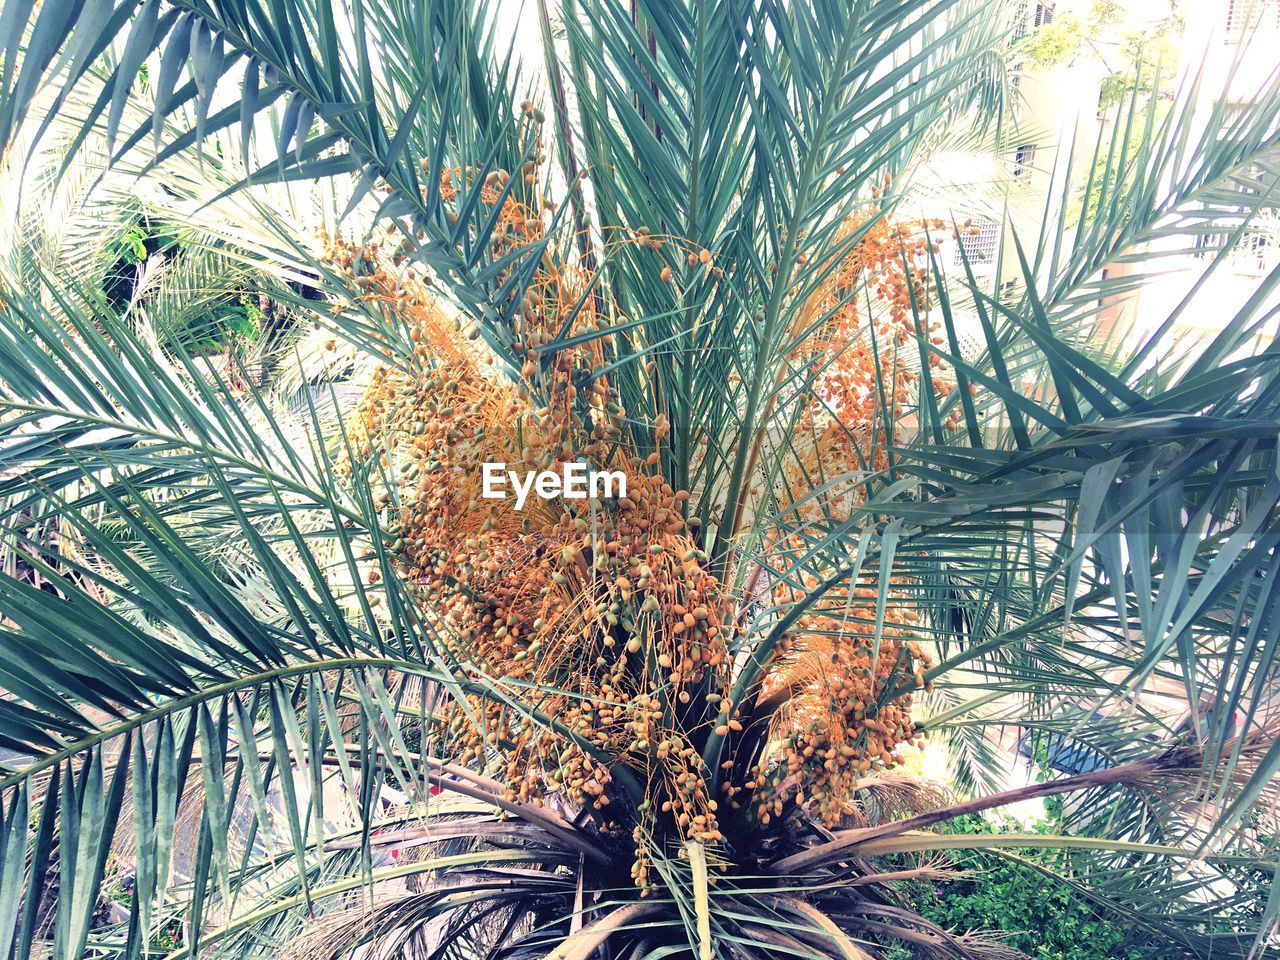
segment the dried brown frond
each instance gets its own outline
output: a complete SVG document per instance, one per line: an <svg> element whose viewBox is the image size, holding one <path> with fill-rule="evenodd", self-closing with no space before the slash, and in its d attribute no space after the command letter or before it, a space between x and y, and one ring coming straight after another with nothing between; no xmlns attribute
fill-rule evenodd
<svg viewBox="0 0 1280 960"><path fill-rule="evenodd" d="M875 773L859 780L856 786L864 825L872 825L916 815L939 809L946 805L950 798L945 788L938 784L898 770L888 770Z"/></svg>

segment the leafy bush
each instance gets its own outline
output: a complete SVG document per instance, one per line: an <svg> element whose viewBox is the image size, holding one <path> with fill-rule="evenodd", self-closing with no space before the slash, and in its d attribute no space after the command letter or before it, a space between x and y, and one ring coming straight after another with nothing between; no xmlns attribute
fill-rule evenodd
<svg viewBox="0 0 1280 960"><path fill-rule="evenodd" d="M1007 943L1035 960L1134 960L1151 956L1137 945L1125 943L1128 932L1117 918L1106 916L1066 884L1052 879L1033 867L996 854L957 852L953 861L956 869L968 873L959 879L942 883L911 882L901 889L917 912L942 928L955 932L1000 930L1010 934ZM972 815L953 824L953 833L991 833L994 827L980 816ZM1031 860L1043 855L1042 850L1013 850L1015 857ZM900 948L889 956L902 960L912 956L910 950Z"/></svg>

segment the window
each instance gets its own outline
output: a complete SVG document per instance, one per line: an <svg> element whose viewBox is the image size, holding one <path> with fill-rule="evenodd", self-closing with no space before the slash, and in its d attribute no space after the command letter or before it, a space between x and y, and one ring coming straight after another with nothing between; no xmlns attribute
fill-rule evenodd
<svg viewBox="0 0 1280 960"><path fill-rule="evenodd" d="M1231 252L1233 265L1238 272L1256 275L1268 273L1277 264L1277 249L1276 238L1269 233L1259 230L1251 230L1242 235Z"/></svg>
<svg viewBox="0 0 1280 960"><path fill-rule="evenodd" d="M1274 171L1263 165L1255 164L1240 170L1231 177L1229 189L1240 197L1239 205L1232 207L1222 198L1215 207L1207 207L1195 240L1196 255L1203 259L1213 259L1224 255L1223 251L1235 233L1240 232L1239 238L1225 255L1228 261L1227 267L1235 273L1256 276L1268 273L1280 262L1280 217L1274 209L1280 194L1280 184Z"/></svg>
<svg viewBox="0 0 1280 960"><path fill-rule="evenodd" d="M960 241L956 246L955 263L962 271L966 257L972 268L994 263L1001 233L999 221L988 218L976 218L968 228L960 227Z"/></svg>
<svg viewBox="0 0 1280 960"><path fill-rule="evenodd" d="M1227 42L1235 42L1254 30L1273 30L1280 29L1280 0L1227 0L1225 26L1225 35Z"/></svg>
<svg viewBox="0 0 1280 960"><path fill-rule="evenodd" d="M1237 265L1243 272L1260 274L1267 273L1277 264L1277 247L1274 236L1261 231L1251 231L1242 236L1232 252Z"/></svg>
<svg viewBox="0 0 1280 960"><path fill-rule="evenodd" d="M1250 101L1227 101L1222 104L1222 124L1221 129L1226 133L1236 126L1255 104Z"/></svg>
<svg viewBox="0 0 1280 960"><path fill-rule="evenodd" d="M1257 109L1260 101L1254 100L1225 101L1217 105L1220 110L1220 124L1217 130L1218 139L1233 139L1255 134L1259 119L1272 111ZM1277 130L1277 123L1273 121L1266 131L1266 136L1273 136ZM1271 177L1263 177L1259 171L1253 170L1249 176L1270 181Z"/></svg>
<svg viewBox="0 0 1280 960"><path fill-rule="evenodd" d="M1014 39L1020 39L1026 35L1028 31L1026 26L1028 7L1026 0L1021 0L1015 7L1012 22Z"/></svg>
<svg viewBox="0 0 1280 960"><path fill-rule="evenodd" d="M1229 239L1231 234L1216 232L1214 233L1200 233L1195 236L1195 244L1196 256L1200 259L1212 259Z"/></svg>
<svg viewBox="0 0 1280 960"><path fill-rule="evenodd" d="M1013 161L1013 177L1021 179L1028 177L1033 171L1036 149L1035 144L1022 144L1015 149Z"/></svg>
<svg viewBox="0 0 1280 960"><path fill-rule="evenodd" d="M1015 8L1013 26L1015 39L1020 39L1036 29L1052 23L1054 19L1054 4L1050 2L1037 2L1033 3L1029 0L1020 0Z"/></svg>
<svg viewBox="0 0 1280 960"><path fill-rule="evenodd" d="M1280 247L1275 236L1269 231L1249 228L1240 236L1235 245L1226 255L1229 259L1229 265L1235 272L1251 275L1268 274L1280 261ZM1219 232L1198 235L1195 244L1198 258L1212 259L1220 255L1233 236L1233 232Z"/></svg>

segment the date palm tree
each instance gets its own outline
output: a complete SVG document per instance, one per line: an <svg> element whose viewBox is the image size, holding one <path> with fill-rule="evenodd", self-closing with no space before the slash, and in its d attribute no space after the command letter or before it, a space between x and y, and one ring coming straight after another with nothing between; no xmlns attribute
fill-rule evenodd
<svg viewBox="0 0 1280 960"><path fill-rule="evenodd" d="M1217 334L1190 345L1176 335L1194 297L1131 348L1096 339L1098 313L1160 273L1165 240L1225 235L1224 254L1271 208L1280 92L1268 87L1242 115L1196 111L1195 78L1169 108L1134 94L1085 177L1066 171L1040 231L1009 230L994 282L973 270L963 221L912 214L912 183L943 143L999 140L1007 109L1002 5L961 0L539 2L519 15L542 43L536 65L500 39L509 13L475 0L47 0L37 8L11 0L0 15L0 125L11 169L54 189L88 170L76 198L128 182L196 215L233 197L259 198L188 262L199 283L105 299L92 261L67 270L31 237L65 222L17 222L0 290L0 510L6 570L0 580L0 956L729 957L1017 957L995 934L941 929L909 908L900 881L949 879L948 852L1051 849L1031 867L1069 884L1162 957L1273 956L1275 845L1278 418L1273 272ZM293 318L265 381L167 331L199 286L223 292L253 283ZM627 475L626 496L513 504L479 495L484 463L525 471L583 462ZM320 247L291 231L261 198L267 183L349 187ZM1065 798L1062 833L963 835L936 830L961 816L1048 796ZM1056 772L1022 786L1001 783L1001 729L1020 731ZM958 795L929 790L901 769L926 738L954 759ZM1180 688L1191 715L1182 724L1145 695L1154 683Z"/></svg>

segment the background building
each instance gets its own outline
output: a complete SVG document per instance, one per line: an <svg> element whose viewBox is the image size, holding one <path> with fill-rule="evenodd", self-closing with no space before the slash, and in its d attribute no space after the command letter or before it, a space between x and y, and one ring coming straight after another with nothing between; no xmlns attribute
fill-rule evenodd
<svg viewBox="0 0 1280 960"><path fill-rule="evenodd" d="M1194 298L1207 308L1182 311L1180 322L1188 334L1213 334L1257 292L1261 280L1280 263L1280 223L1274 206L1245 223L1242 215L1240 235L1232 245L1232 232L1207 232L1195 237L1173 237L1153 243L1151 248L1163 252L1160 283L1146 284L1135 301L1123 311L1134 335L1148 330L1171 313L1199 282ZM1230 125L1275 77L1280 36L1280 0L1198 0L1176 4L1182 27L1179 38L1179 81L1189 84L1199 71L1201 78L1195 116L1201 127L1220 118L1230 136ZM1266 192L1275 181L1276 165L1267 163L1240 172L1251 181L1251 188ZM1272 199L1280 206L1279 188Z"/></svg>
<svg viewBox="0 0 1280 960"><path fill-rule="evenodd" d="M1015 64L1008 78L1011 105L995 145L938 152L925 176L933 189L925 190L920 215L972 221L969 235L945 245L942 255L947 268L962 275L961 243L977 278L992 285L1020 277L1021 270L1011 237L1015 230L1025 249L1033 250L1043 222L1055 222L1064 210L1071 225L1088 198L1084 192L1091 172L1102 175L1108 144L1125 140L1129 95L1154 96L1153 109L1169 112L1180 91L1193 90L1191 144L1199 141L1209 123L1226 131L1275 77L1280 30L1280 0L1020 0L1011 6ZM1108 280L1134 274L1134 284L1099 300L1094 343L1129 349L1173 314L1184 338L1210 335L1254 297L1263 278L1280 263L1280 218L1272 208L1234 222L1241 230L1208 229L1196 220L1194 192L1166 235L1133 248L1133 263L1111 263L1101 275ZM1280 158L1240 169L1242 190L1266 193L1280 174ZM1208 305L1202 309L1176 309L1189 296ZM1142 176L1131 162L1121 176ZM1068 228L1063 240L1069 247L1073 232Z"/></svg>

